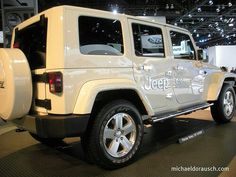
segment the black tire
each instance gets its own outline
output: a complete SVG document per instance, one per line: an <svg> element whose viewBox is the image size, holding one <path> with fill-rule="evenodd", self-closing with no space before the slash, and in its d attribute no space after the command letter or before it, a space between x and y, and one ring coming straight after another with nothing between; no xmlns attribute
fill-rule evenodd
<svg viewBox="0 0 236 177"><path fill-rule="evenodd" d="M97 115L92 125L87 141L87 152L96 164L106 169L116 169L127 165L131 163L137 156L137 152L139 151L143 136L143 123L140 114L134 105L127 101L123 100L116 100L104 106L101 110Z"/></svg>
<svg viewBox="0 0 236 177"><path fill-rule="evenodd" d="M64 139L60 138L44 138L40 137L37 135L33 133L29 132L30 135L36 140L44 144L51 145L57 145L63 142L61 141Z"/></svg>
<svg viewBox="0 0 236 177"><path fill-rule="evenodd" d="M214 120L218 123L225 123L230 122L234 115L235 107L235 94L234 90L232 86L228 84L224 84L222 88L219 96L218 99L211 108L211 113Z"/></svg>

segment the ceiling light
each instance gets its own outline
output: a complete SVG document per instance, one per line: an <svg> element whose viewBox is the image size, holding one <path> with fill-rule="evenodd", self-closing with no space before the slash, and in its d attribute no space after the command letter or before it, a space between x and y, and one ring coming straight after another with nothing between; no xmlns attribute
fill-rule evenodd
<svg viewBox="0 0 236 177"><path fill-rule="evenodd" d="M209 0L208 4L209 2L209 5L213 5L213 1L211 0Z"/></svg>
<svg viewBox="0 0 236 177"><path fill-rule="evenodd" d="M204 18L201 18L200 21L204 21Z"/></svg>
<svg viewBox="0 0 236 177"><path fill-rule="evenodd" d="M203 11L201 9L201 7L198 7L197 11L199 12Z"/></svg>
<svg viewBox="0 0 236 177"><path fill-rule="evenodd" d="M187 16L190 18L192 18L192 15L190 14Z"/></svg>
<svg viewBox="0 0 236 177"><path fill-rule="evenodd" d="M166 4L166 5L165 9L169 9L169 4Z"/></svg>
<svg viewBox="0 0 236 177"><path fill-rule="evenodd" d="M177 23L174 23L175 26L177 26Z"/></svg>
<svg viewBox="0 0 236 177"><path fill-rule="evenodd" d="M180 19L180 22L183 23L183 19Z"/></svg>
<svg viewBox="0 0 236 177"><path fill-rule="evenodd" d="M231 7L232 5L232 3L230 1L228 4L228 7Z"/></svg>
<svg viewBox="0 0 236 177"><path fill-rule="evenodd" d="M196 33L196 29L195 28L193 32Z"/></svg>
<svg viewBox="0 0 236 177"><path fill-rule="evenodd" d="M144 9L143 16L146 16L146 9Z"/></svg>
<svg viewBox="0 0 236 177"><path fill-rule="evenodd" d="M192 21L191 24L194 24L194 21Z"/></svg>
<svg viewBox="0 0 236 177"><path fill-rule="evenodd" d="M113 12L113 14L117 14L117 9L115 9L111 12Z"/></svg>
<svg viewBox="0 0 236 177"><path fill-rule="evenodd" d="M157 16L157 12L158 10L156 7L154 14L154 16Z"/></svg>
<svg viewBox="0 0 236 177"><path fill-rule="evenodd" d="M199 34L197 34L196 37L199 37Z"/></svg>
<svg viewBox="0 0 236 177"><path fill-rule="evenodd" d="M231 23L227 25L230 27L233 27L234 25L235 24Z"/></svg>
<svg viewBox="0 0 236 177"><path fill-rule="evenodd" d="M174 9L174 5L172 3L170 6L170 9Z"/></svg>
<svg viewBox="0 0 236 177"><path fill-rule="evenodd" d="M208 34L209 39L211 36L211 34Z"/></svg>
<svg viewBox="0 0 236 177"><path fill-rule="evenodd" d="M226 35L223 34L220 36L224 37Z"/></svg>
<svg viewBox="0 0 236 177"><path fill-rule="evenodd" d="M218 7L216 10L217 14L218 13L220 12L220 8Z"/></svg>

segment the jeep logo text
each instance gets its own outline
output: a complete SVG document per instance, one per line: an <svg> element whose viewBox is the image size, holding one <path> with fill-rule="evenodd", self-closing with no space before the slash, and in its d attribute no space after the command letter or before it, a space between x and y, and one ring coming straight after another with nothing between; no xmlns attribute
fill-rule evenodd
<svg viewBox="0 0 236 177"><path fill-rule="evenodd" d="M145 89L148 90L156 90L158 89L165 90L169 88L170 88L170 84L168 79L164 78L157 79L153 79L149 77L148 77L147 81L144 86Z"/></svg>

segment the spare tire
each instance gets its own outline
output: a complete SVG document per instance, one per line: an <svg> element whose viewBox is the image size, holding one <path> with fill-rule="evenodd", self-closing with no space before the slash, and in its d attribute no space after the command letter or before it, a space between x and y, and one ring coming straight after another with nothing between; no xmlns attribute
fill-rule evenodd
<svg viewBox="0 0 236 177"><path fill-rule="evenodd" d="M27 60L24 54L21 50L17 49L5 49L1 48L0 51L0 117L6 120L10 120L22 117L28 113L30 109L32 100L32 81L30 68Z"/></svg>

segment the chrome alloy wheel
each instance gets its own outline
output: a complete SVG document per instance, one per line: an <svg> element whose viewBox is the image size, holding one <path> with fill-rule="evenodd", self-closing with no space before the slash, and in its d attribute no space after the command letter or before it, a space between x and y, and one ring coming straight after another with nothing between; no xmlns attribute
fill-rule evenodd
<svg viewBox="0 0 236 177"><path fill-rule="evenodd" d="M113 157L122 157L129 153L130 151L133 147L135 143L137 134L137 129L134 121L132 117L126 113L118 113L116 114L110 118L105 126L103 134L103 142L106 152L112 156Z"/></svg>
<svg viewBox="0 0 236 177"><path fill-rule="evenodd" d="M234 108L234 102L233 95L231 91L227 91L224 97L223 103L224 109L224 111L227 116L231 115Z"/></svg>

